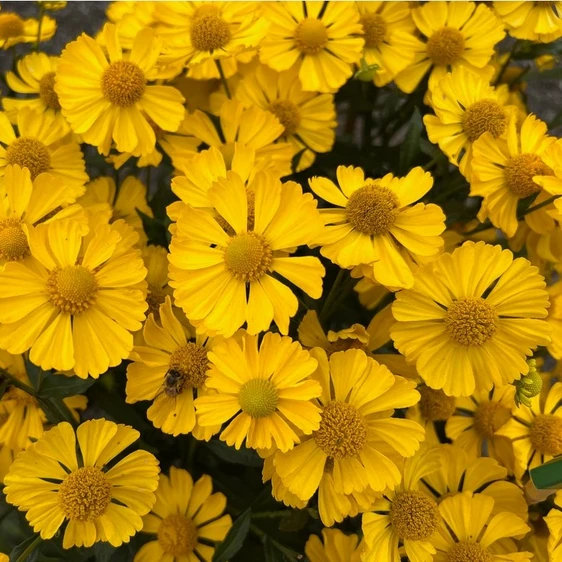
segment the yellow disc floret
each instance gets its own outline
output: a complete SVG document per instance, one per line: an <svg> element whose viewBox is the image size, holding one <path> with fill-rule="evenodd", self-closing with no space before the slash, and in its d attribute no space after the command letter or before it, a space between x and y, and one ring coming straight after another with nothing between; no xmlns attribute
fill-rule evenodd
<svg viewBox="0 0 562 562"><path fill-rule="evenodd" d="M417 388L421 396L419 403L420 412L424 420L429 421L446 421L452 416L455 410L456 402L455 398L451 396L447 396L443 391L430 388L425 385Z"/></svg>
<svg viewBox="0 0 562 562"><path fill-rule="evenodd" d="M429 57L434 64L440 66L446 66L451 65L459 60L464 51L465 45L465 40L463 35L457 28L445 26L435 32L428 40L427 45L427 49Z"/></svg>
<svg viewBox="0 0 562 562"><path fill-rule="evenodd" d="M494 436L495 432L501 428L505 423L511 419L511 410L498 401L492 401L479 404L474 415L474 430L483 438L490 439Z"/></svg>
<svg viewBox="0 0 562 562"><path fill-rule="evenodd" d="M462 121L463 129L469 140L473 142L479 138L484 132L489 132L495 139L503 134L507 126L507 116L505 111L501 105L496 101L492 99L482 99L469 106L463 116Z"/></svg>
<svg viewBox="0 0 562 562"><path fill-rule="evenodd" d="M45 105L49 108L60 111L61 107L58 96L54 88L55 84L55 72L49 72L42 77L39 83L39 90L40 98Z"/></svg>
<svg viewBox="0 0 562 562"><path fill-rule="evenodd" d="M243 412L253 418L260 418L269 416L275 412L279 399L278 391L270 380L262 379L251 379L242 385L239 391L238 398L239 405Z"/></svg>
<svg viewBox="0 0 562 562"><path fill-rule="evenodd" d="M485 344L489 339L493 337L497 330L496 324L498 317L494 307L481 298L471 297L464 297L452 303L447 311L445 318L445 323L448 333L452 340L461 345L467 347L479 347Z"/></svg>
<svg viewBox="0 0 562 562"><path fill-rule="evenodd" d="M306 18L298 24L295 33L295 42L298 49L302 52L310 55L317 54L322 51L328 42L328 34L327 29L323 22L315 18Z"/></svg>
<svg viewBox="0 0 562 562"><path fill-rule="evenodd" d="M365 13L360 17L360 22L363 27L365 43L365 48L375 48L381 45L384 41L387 35L388 27L386 21L380 14L372 13Z"/></svg>
<svg viewBox="0 0 562 562"><path fill-rule="evenodd" d="M562 454L562 418L551 414L544 414L536 417L531 424L530 433L531 442L534 448L540 453L544 455L557 456Z"/></svg>
<svg viewBox="0 0 562 562"><path fill-rule="evenodd" d="M446 562L491 562L494 560L494 556L486 549L477 543L463 541L455 544L447 553Z"/></svg>
<svg viewBox="0 0 562 562"><path fill-rule="evenodd" d="M105 70L102 75L101 81L101 85L103 96L114 105L121 107L128 107L133 105L140 100L145 91L147 81L144 73L137 64L129 61L120 60L112 63Z"/></svg>
<svg viewBox="0 0 562 562"><path fill-rule="evenodd" d="M29 137L20 137L13 141L8 147L6 151L6 163L9 165L17 165L28 168L32 181L40 174L48 171L50 167L51 161L49 150L42 142L35 138Z"/></svg>
<svg viewBox="0 0 562 562"><path fill-rule="evenodd" d="M16 261L25 258L29 253L29 248L27 238L22 228L21 223L18 219L13 218L0 221L0 258L9 261Z"/></svg>
<svg viewBox="0 0 562 562"><path fill-rule="evenodd" d="M274 114L279 120L284 129L284 135L292 135L296 132L301 120L299 109L296 104L289 100L273 100L267 109Z"/></svg>
<svg viewBox="0 0 562 562"><path fill-rule="evenodd" d="M397 494L391 506L390 515L391 523L397 535L402 539L415 540L425 540L429 539L437 527L439 520L438 506L433 499L418 491L404 491Z"/></svg>
<svg viewBox="0 0 562 562"><path fill-rule="evenodd" d="M174 513L163 519L158 530L157 535L158 541L165 554L171 557L187 556L191 554L197 545L197 539L198 537L197 528L191 518L185 516L179 513Z"/></svg>
<svg viewBox="0 0 562 562"><path fill-rule="evenodd" d="M509 159L504 169L505 179L506 185L514 194L521 198L524 198L539 192L541 190L540 186L533 181L533 176L546 175L553 175L552 171L541 159L538 155L530 153L523 153Z"/></svg>
<svg viewBox="0 0 562 562"><path fill-rule="evenodd" d="M80 265L75 265L52 271L49 276L47 283L47 292L50 298L51 302L63 312L71 314L78 314L88 309L94 303L98 288L97 282L93 273L88 269Z"/></svg>
<svg viewBox="0 0 562 562"><path fill-rule="evenodd" d="M204 385L207 378L207 372L209 368L209 363L206 349L197 343L189 342L186 345L182 346L174 351L170 358L169 368L179 373L182 378L182 385L181 390L188 388L199 388Z"/></svg>
<svg viewBox="0 0 562 562"><path fill-rule="evenodd" d="M209 13L210 14L198 16L193 19L190 32L191 41L193 48L199 51L208 51L212 52L215 50L220 49L227 45L231 38L231 33L229 25L224 19L217 15Z"/></svg>
<svg viewBox="0 0 562 562"><path fill-rule="evenodd" d="M21 36L24 32L24 21L17 15L13 13L0 13L0 40L5 40Z"/></svg>
<svg viewBox="0 0 562 562"><path fill-rule="evenodd" d="M82 467L71 473L65 478L60 487L59 493L60 507L68 519L84 522L92 521L104 514L111 501L111 485L104 473L96 467Z"/></svg>
<svg viewBox="0 0 562 562"><path fill-rule="evenodd" d="M238 234L231 238L224 252L224 261L227 268L234 277L243 281L254 281L260 278L269 271L273 258L273 254L270 246L263 237L252 232Z"/></svg>

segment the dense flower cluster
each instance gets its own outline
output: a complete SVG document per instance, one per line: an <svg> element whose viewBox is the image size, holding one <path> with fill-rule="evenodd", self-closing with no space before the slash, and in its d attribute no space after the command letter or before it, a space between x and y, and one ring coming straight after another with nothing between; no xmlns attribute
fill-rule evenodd
<svg viewBox="0 0 562 562"><path fill-rule="evenodd" d="M562 561L562 473L562 141L548 131L562 122L562 112L549 124L533 114L526 87L538 79L561 78L562 2L222 2L148 2L112 2L97 35L79 34L55 56L40 50L56 33L58 11L75 9L65 2L36 2L37 18L0 11L0 49L12 62L0 102L0 485L0 560L102 560L185 562L306 559L312 562L439 562Z"/></svg>

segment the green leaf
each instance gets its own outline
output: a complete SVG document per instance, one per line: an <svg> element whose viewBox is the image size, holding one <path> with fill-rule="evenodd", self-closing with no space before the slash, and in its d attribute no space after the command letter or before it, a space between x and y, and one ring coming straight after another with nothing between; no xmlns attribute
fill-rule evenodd
<svg viewBox="0 0 562 562"><path fill-rule="evenodd" d="M95 379L89 377L85 380L75 376L69 377L62 375L52 374L43 379L40 387L39 394L42 397L50 397L63 398L77 395L85 393L94 383Z"/></svg>
<svg viewBox="0 0 562 562"><path fill-rule="evenodd" d="M221 459L232 464L236 464L251 467L260 467L263 465L263 461L253 449L242 448L238 450L228 446L224 442L214 439L205 444L205 447L209 449L217 456Z"/></svg>
<svg viewBox="0 0 562 562"><path fill-rule="evenodd" d="M145 234L147 235L149 244L153 244L167 247L169 242L168 237L169 233L163 221L150 217L138 209L136 209L137 213L140 217L142 221Z"/></svg>
<svg viewBox="0 0 562 562"><path fill-rule="evenodd" d="M405 175L411 167L413 162L420 152L420 139L423 129L423 125L421 115L418 109L415 107L410 120L407 134L402 144L400 154L399 170L401 175Z"/></svg>
<svg viewBox="0 0 562 562"><path fill-rule="evenodd" d="M9 556L9 562L35 562L38 558L41 545L41 540L39 535L33 535L15 547L11 552Z"/></svg>
<svg viewBox="0 0 562 562"><path fill-rule="evenodd" d="M249 531L251 520L251 509L246 509L236 520L223 541L217 548L213 558L213 562L227 562L241 549Z"/></svg>
<svg viewBox="0 0 562 562"><path fill-rule="evenodd" d="M309 518L309 512L305 509L293 509L288 516L281 519L279 525L279 529L286 532L295 532L301 530L306 524Z"/></svg>
<svg viewBox="0 0 562 562"><path fill-rule="evenodd" d="M273 543L269 537L265 537L264 544L264 562L285 562L285 558L283 554L275 547Z"/></svg>

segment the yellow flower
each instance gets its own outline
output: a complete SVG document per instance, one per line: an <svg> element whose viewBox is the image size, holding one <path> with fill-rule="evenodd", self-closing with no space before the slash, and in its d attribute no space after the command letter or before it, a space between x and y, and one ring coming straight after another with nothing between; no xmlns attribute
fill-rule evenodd
<svg viewBox="0 0 562 562"><path fill-rule="evenodd" d="M324 528L322 531L322 539L317 535L311 535L305 545L305 555L310 562L360 562L360 556L363 546L357 535L346 535L341 530Z"/></svg>
<svg viewBox="0 0 562 562"><path fill-rule="evenodd" d="M33 43L37 41L39 28L39 21L33 18L23 19L17 14L9 12L2 12L0 15L0 48L5 50L15 45L22 43ZM56 29L56 21L48 16L43 16L40 40L41 42L49 40L54 36Z"/></svg>
<svg viewBox="0 0 562 562"><path fill-rule="evenodd" d="M546 124L530 114L525 120L519 132L513 119L508 125L506 139L496 138L489 132L484 133L473 143L472 176L470 195L484 197L478 218L483 222L488 216L494 226L498 227L509 237L513 237L518 227L517 216L519 200L533 196L532 205L540 204L552 196L549 192L541 190L541 186L534 181L534 176L549 176L553 172L542 159L542 155L556 139L546 134L547 128ZM548 207L543 208L525 215L525 220L531 229L543 234L554 228L554 220L550 217Z"/></svg>
<svg viewBox="0 0 562 562"><path fill-rule="evenodd" d="M42 0L38 0L37 3L46 10L51 11L59 11L63 9L67 6L68 2L66 1L54 1Z"/></svg>
<svg viewBox="0 0 562 562"><path fill-rule="evenodd" d="M376 500L368 513L364 513L362 519L362 529L366 546L362 556L362 562L393 562L400 559L399 546L402 545L406 555L411 562L424 562L432 559L435 549L430 542L434 537L440 521L438 506L432 495L420 487L420 480L440 469L441 456L439 448L423 446L416 455L404 461L401 472L401 483L394 491L386 490L381 499Z"/></svg>
<svg viewBox="0 0 562 562"><path fill-rule="evenodd" d="M118 36L122 47L127 50L131 50L133 46L136 35L143 29L149 27L154 28L156 22L155 17L155 6L161 2L147 1L140 1L134 2L121 0L110 3L106 11L107 18L112 23L118 24ZM103 31L95 39L103 44Z"/></svg>
<svg viewBox="0 0 562 562"><path fill-rule="evenodd" d="M40 113L33 109L27 107L21 109L17 115L17 133L10 123L6 113L0 113L0 177L5 174L6 165L17 165L29 169L32 182L41 174L47 172L67 187L67 199L74 200L84 192L84 185L89 179L85 169L85 164L79 144L61 128L60 121L56 119L54 115L47 112Z"/></svg>
<svg viewBox="0 0 562 562"><path fill-rule="evenodd" d="M30 360L44 369L73 370L79 377L98 376L127 357L133 346L132 332L140 329L146 307L143 282L147 272L137 250L120 248L121 236L117 228L101 223L89 234L84 224L71 220L64 220L37 227L28 233L33 262L8 262L0 274L0 346L12 353L21 353L30 350Z"/></svg>
<svg viewBox="0 0 562 562"><path fill-rule="evenodd" d="M52 538L64 522L69 521L64 531L63 548L75 546L90 546L99 541L106 541L118 547L142 528L142 516L146 514L154 504L159 472L157 459L150 453L140 450L131 453L109 468L107 464L141 436L139 432L126 425L119 425L104 419L85 421L75 432L70 423L62 422L49 431L18 456L4 480L6 501L24 511L31 526L44 539ZM77 454L77 441L81 455Z"/></svg>
<svg viewBox="0 0 562 562"><path fill-rule="evenodd" d="M433 182L431 174L419 167L412 169L405 178L396 178L390 173L379 179L365 178L362 168L337 166L338 187L328 178L314 177L308 181L315 194L337 207L319 210L326 226L322 241L321 254L343 268L351 268L360 264L371 264L375 280L389 288L411 287L415 279L407 260L411 261L413 255L428 256L437 256L443 245L441 234L445 229L445 216L438 205L412 204L420 199L431 189Z"/></svg>
<svg viewBox="0 0 562 562"><path fill-rule="evenodd" d="M174 315L169 295L160 307L158 324L153 315L149 316L143 330L144 341L142 345L135 346L131 355L133 362L128 365L126 392L128 404L143 400L153 401L147 412L148 419L164 432L175 436L192 432L199 439L209 439L220 427L202 429L196 423L194 400L197 396L206 392L206 383L209 367L208 352L212 347L212 342L205 336L195 336L195 330L185 322L183 323Z"/></svg>
<svg viewBox="0 0 562 562"><path fill-rule="evenodd" d="M147 316L153 314L155 320L160 320L160 305L164 303L166 296L172 296L172 289L168 283L168 253L166 249L160 246L150 245L142 247L142 256L147 272L146 280L147 284L147 299L148 308L146 312Z"/></svg>
<svg viewBox="0 0 562 562"><path fill-rule="evenodd" d="M542 318L547 317L548 297L542 275L524 258L513 259L511 251L483 243L466 242L451 254L444 254L435 261L418 270L413 288L399 292L393 306L393 314L397 321L391 329L391 335L398 350L405 355L407 361L415 361L418 373L430 387L443 390L448 396L470 396L475 389L490 390L494 384L500 386L510 383L529 371L524 356L530 356L533 349L550 341L550 328Z"/></svg>
<svg viewBox="0 0 562 562"><path fill-rule="evenodd" d="M435 85L448 73L462 67L477 74L483 79L490 79L494 67L486 67L494 53L494 46L504 38L505 34L503 27L491 9L482 4L477 5L473 2L429 2L412 10L412 17L423 38L418 43L413 62L394 78L399 88L406 93L412 93L429 70L429 90L433 92Z"/></svg>
<svg viewBox="0 0 562 562"><path fill-rule="evenodd" d="M551 325L552 329L551 342L547 347L548 351L553 358L558 359L562 359L562 281L559 281L547 288L549 293L550 305L548 312L547 322Z"/></svg>
<svg viewBox="0 0 562 562"><path fill-rule="evenodd" d="M549 534L548 539L548 549L549 559L553 562L558 562L562 556L562 492L558 492L554 498L554 507L550 510L548 514L544 519L548 527Z"/></svg>
<svg viewBox="0 0 562 562"><path fill-rule="evenodd" d="M314 243L321 227L321 220L316 208L316 202L310 194L303 194L300 186L292 181L282 185L273 175L262 172L256 175L254 183L254 221L250 226L249 200L243 180L233 171L227 173L227 179L219 179L207 193L220 217L221 226L210 212L193 208L186 209L176 224L178 234L172 238L170 258L170 284L174 289L176 304L181 307L199 332L229 336L246 323L249 334L255 334L267 330L273 320L282 334L288 334L289 320L297 313L298 299L287 286L272 276L274 272L285 278L316 300L322 293L322 281L325 271L319 259L312 256L289 256L298 246Z"/></svg>
<svg viewBox="0 0 562 562"><path fill-rule="evenodd" d="M506 27L510 35L517 38L548 43L554 41L562 36L562 1L548 2L510 1L503 2L495 1L492 6Z"/></svg>
<svg viewBox="0 0 562 562"><path fill-rule="evenodd" d="M244 77L235 91L235 98L241 101L248 107L256 106L272 113L278 118L284 129L280 139L291 144L293 148L293 155L300 154L296 171L300 171L311 166L315 158L315 153L330 152L335 141L336 113L333 95L302 91L295 68L279 73L261 64L255 70Z"/></svg>
<svg viewBox="0 0 562 562"><path fill-rule="evenodd" d="M271 24L266 37L260 44L260 60L278 72L296 67L303 91L332 92L341 87L352 74L352 65L358 63L361 57L364 41L362 37L363 28L359 22L359 12L355 6L349 3L305 1L301 3L286 2L265 3L262 11Z"/></svg>
<svg viewBox="0 0 562 562"><path fill-rule="evenodd" d="M443 500L439 507L442 521L432 541L436 551L435 559L453 561L495 562L504 561L523 562L531 559L532 553L520 551L513 538L521 538L531 529L516 514L504 511L499 513L494 511L494 499L484 494L474 494L470 492L465 492Z"/></svg>
<svg viewBox="0 0 562 562"><path fill-rule="evenodd" d="M562 399L562 383L557 382L550 389L546 397L536 398L531 401L531 408L521 407L512 414L512 418L497 431L497 435L503 436L512 440L515 457L515 474L519 479L528 470L545 463L554 457L562 454L562 407L560 403Z"/></svg>
<svg viewBox="0 0 562 562"><path fill-rule="evenodd" d="M541 157L544 164L543 168L537 171L541 174L534 176L533 181L551 195L562 195L562 142L558 139L542 152ZM559 197L553 204L557 212L549 212L550 216L555 219L558 223L562 223L562 201ZM537 232L545 233L537 230Z"/></svg>
<svg viewBox="0 0 562 562"><path fill-rule="evenodd" d="M324 525L331 525L349 515L353 507L346 497L355 492L361 493L368 489L377 492L386 488L392 489L401 481L395 458L412 456L423 438L423 429L414 421L391 418L394 409L410 406L419 399L414 383L393 375L385 366L379 364L359 349L333 353L329 359L323 350L316 348L310 352L320 363L315 377L322 383L322 394L319 399L322 410L320 426L312 435L290 451L277 453L274 459L275 469L285 487L302 500L308 500L319 489L319 513Z"/></svg>
<svg viewBox="0 0 562 562"><path fill-rule="evenodd" d="M156 540L152 540L144 544L134 556L134 562L152 562L170 560L177 560L211 562L214 552L214 544L223 540L232 524L230 514L223 515L226 507L226 498L221 492L212 493L212 481L210 476L203 475L194 483L190 474L185 470L171 467L169 476L161 475L156 495L156 502L151 512L143 517L143 525L142 532L155 536Z"/></svg>
<svg viewBox="0 0 562 562"><path fill-rule="evenodd" d="M239 450L245 440L248 448L287 451L299 442L299 435L308 434L317 429L320 421L320 411L311 401L321 393L319 382L308 379L317 367L317 361L295 341L270 332L265 334L258 348L258 338L243 332L216 344L208 355L211 367L206 384L208 388L217 390L217 394L199 397L195 402L198 423L203 427L214 426L229 422L220 435L220 439Z"/></svg>
<svg viewBox="0 0 562 562"><path fill-rule="evenodd" d="M57 69L55 90L58 94L63 114L76 134L81 134L84 141L97 147L100 153L108 154L113 140L120 152L131 152L138 156L148 154L154 150L156 139L155 132L148 119L165 131L176 131L184 117L183 96L173 87L162 85L148 85L147 81L153 78L152 74L161 48L161 41L151 29L144 29L136 36L131 53L124 57L117 35L116 25L106 24L104 34L109 60L100 45L85 33L67 45L62 54Z"/></svg>

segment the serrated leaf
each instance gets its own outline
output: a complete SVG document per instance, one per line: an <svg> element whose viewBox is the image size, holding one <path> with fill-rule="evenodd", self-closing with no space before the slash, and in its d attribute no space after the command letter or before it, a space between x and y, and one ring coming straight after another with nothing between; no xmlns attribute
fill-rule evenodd
<svg viewBox="0 0 562 562"><path fill-rule="evenodd" d="M40 387L39 394L42 397L50 397L63 398L82 394L88 390L94 383L96 380L90 377L86 379L82 379L76 376L68 377L64 375L55 375L51 374L43 379Z"/></svg>
<svg viewBox="0 0 562 562"><path fill-rule="evenodd" d="M246 509L236 520L223 541L217 547L213 558L213 562L227 562L241 549L249 531L252 513L251 509Z"/></svg>
<svg viewBox="0 0 562 562"><path fill-rule="evenodd" d="M225 444L224 442L217 440L212 440L204 445L222 460L233 464L237 464L250 467L262 467L263 461L253 449L242 448L238 450Z"/></svg>
<svg viewBox="0 0 562 562"><path fill-rule="evenodd" d="M20 558L26 551L37 539L39 535L33 535L15 547L11 552L9 556L9 562L21 562L23 559L26 562L35 562L38 558L41 546L41 543L35 545L35 548L31 551L28 554L25 558Z"/></svg>
<svg viewBox="0 0 562 562"><path fill-rule="evenodd" d="M401 147L400 154L399 170L402 175L405 175L411 167L413 162L420 152L420 139L423 129L423 125L421 115L418 109L415 108L410 119L407 133Z"/></svg>

